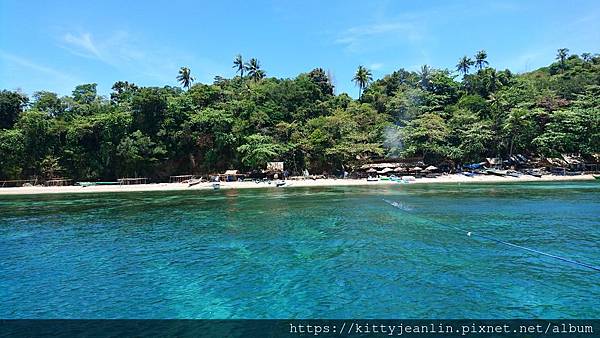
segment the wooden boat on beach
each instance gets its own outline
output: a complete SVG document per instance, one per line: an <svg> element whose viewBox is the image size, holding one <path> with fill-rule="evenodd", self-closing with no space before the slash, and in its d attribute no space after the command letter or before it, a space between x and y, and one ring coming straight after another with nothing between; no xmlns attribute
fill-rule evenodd
<svg viewBox="0 0 600 338"><path fill-rule="evenodd" d="M522 175L523 174L517 171L511 170L509 170L508 172L507 170L506 176L514 177L516 178L520 178Z"/></svg>
<svg viewBox="0 0 600 338"><path fill-rule="evenodd" d="M592 175L596 180L600 180L600 175Z"/></svg>
<svg viewBox="0 0 600 338"><path fill-rule="evenodd" d="M491 175L501 176L503 177L507 175L507 171L506 170L488 169L487 171L486 169L486 174Z"/></svg>

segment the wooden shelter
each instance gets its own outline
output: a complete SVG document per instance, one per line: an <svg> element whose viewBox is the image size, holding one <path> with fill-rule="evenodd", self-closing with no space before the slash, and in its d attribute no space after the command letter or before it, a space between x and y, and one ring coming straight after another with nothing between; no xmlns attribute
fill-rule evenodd
<svg viewBox="0 0 600 338"><path fill-rule="evenodd" d="M226 170L224 174L219 174L219 179L227 182L231 182L236 181L239 179L243 179L246 175L240 173L239 170L231 169L230 170Z"/></svg>
<svg viewBox="0 0 600 338"><path fill-rule="evenodd" d="M283 172L284 168L284 162L268 162L266 168L267 171L279 172Z"/></svg>
<svg viewBox="0 0 600 338"><path fill-rule="evenodd" d="M393 171L395 170L389 167L387 167L381 170L382 171L377 171L378 174L387 174L391 172L395 172Z"/></svg>

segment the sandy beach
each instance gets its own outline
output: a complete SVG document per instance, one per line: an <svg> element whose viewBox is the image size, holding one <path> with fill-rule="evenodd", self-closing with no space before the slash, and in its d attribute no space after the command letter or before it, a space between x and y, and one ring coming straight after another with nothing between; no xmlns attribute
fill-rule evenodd
<svg viewBox="0 0 600 338"><path fill-rule="evenodd" d="M177 183L157 183L152 184L101 186L90 186L86 187L76 186L48 187L41 186L25 187L0 188L0 195L62 194L81 193L126 192L161 191L213 190L212 183L201 183L191 187L187 184ZM546 175L541 178L525 175L518 178L483 175L472 177L456 174L432 178L421 178L407 184L425 184L490 183L546 182L575 181L593 181L596 179L591 175L567 176L560 176ZM283 188L292 187L350 186L387 185L397 185L402 183L390 181L383 181L369 182L365 179L324 179L312 180L288 180ZM258 183L252 182L220 182L220 189L237 189L266 188L279 189L273 182L269 184L265 182Z"/></svg>

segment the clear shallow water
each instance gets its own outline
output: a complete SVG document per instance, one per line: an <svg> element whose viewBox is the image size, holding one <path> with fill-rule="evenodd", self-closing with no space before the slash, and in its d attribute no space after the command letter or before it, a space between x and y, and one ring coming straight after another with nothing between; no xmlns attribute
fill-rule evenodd
<svg viewBox="0 0 600 338"><path fill-rule="evenodd" d="M402 185L386 187L303 188L206 192L127 193L91 195L0 196L0 318L419 318L486 318L539 317L600 318L600 273L468 236L432 223L422 217L466 228L518 244L600 265L600 183L584 183L481 185ZM383 199L401 203L408 212L388 205Z"/></svg>

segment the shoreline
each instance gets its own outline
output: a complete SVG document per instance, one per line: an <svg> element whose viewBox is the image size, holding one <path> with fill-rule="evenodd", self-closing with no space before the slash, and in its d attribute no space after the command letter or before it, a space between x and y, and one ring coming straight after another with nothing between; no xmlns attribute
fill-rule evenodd
<svg viewBox="0 0 600 338"><path fill-rule="evenodd" d="M0 188L0 196L11 195L71 194L86 193L142 192L169 191L213 190L212 183L208 182L190 187L186 184L178 183L161 183L112 186L90 186L86 187L78 186L42 187L20 187ZM540 178L527 175L517 178L486 175L471 177L458 174L453 174L434 178L422 178L409 183L410 185L417 184L488 183L548 182L593 181L596 179L592 175L562 176L545 175ZM282 188L293 187L333 187L338 186L403 185L392 181L384 181L368 182L364 179L319 179L317 180L303 180L285 181L288 183ZM269 184L265 182L258 183L252 182L220 182L220 189L262 189L267 188L280 189L273 183Z"/></svg>

